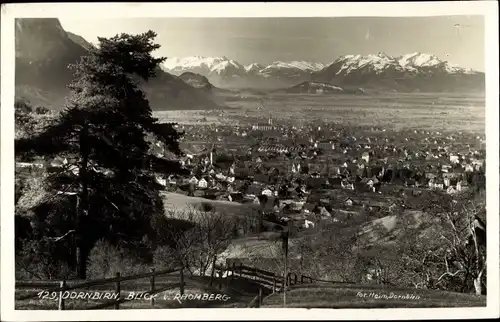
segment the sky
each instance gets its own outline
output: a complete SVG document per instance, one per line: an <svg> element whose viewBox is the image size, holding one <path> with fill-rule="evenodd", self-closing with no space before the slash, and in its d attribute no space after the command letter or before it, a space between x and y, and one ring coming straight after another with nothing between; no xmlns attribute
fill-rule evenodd
<svg viewBox="0 0 500 322"><path fill-rule="evenodd" d="M458 66L483 71L485 62L484 21L483 16L443 16L439 17L371 17L297 18L142 18L91 20L59 19L64 29L79 35L93 43L97 43L97 36L110 37L122 32L127 33L140 33L152 29L158 34L155 41L162 46L154 55L168 57L205 56L225 56L246 65L252 63L268 64L274 61L304 60L329 64L341 55L352 54L366 54L382 52L392 56L416 52L429 53Z"/></svg>

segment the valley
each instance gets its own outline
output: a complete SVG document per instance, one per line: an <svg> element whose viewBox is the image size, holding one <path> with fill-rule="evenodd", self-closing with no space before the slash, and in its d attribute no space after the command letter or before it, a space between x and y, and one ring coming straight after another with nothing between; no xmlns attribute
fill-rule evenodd
<svg viewBox="0 0 500 322"><path fill-rule="evenodd" d="M197 56L153 58L155 31L132 37L120 34L96 47L77 34L64 30L58 19L23 19L16 20L16 255L16 279L95 279L180 266L180 292L184 292L184 272L191 279L211 284L233 281L236 263L274 277L273 293L263 307L278 307L282 290L289 288L293 307L426 307L459 305L484 306L485 283L486 190L485 72L457 66L433 54L418 52L394 55L384 53L331 55L331 61L281 60L265 64L257 61L245 64L224 56ZM368 299L349 305L359 291L376 289L427 294L428 300L384 304ZM316 281L309 286L290 284L291 274ZM75 81L68 64L78 63L85 72ZM254 277L250 295L265 287ZM276 278L285 279L284 288L276 289ZM50 250L56 259L43 261ZM327 288L318 281L330 283Z"/></svg>

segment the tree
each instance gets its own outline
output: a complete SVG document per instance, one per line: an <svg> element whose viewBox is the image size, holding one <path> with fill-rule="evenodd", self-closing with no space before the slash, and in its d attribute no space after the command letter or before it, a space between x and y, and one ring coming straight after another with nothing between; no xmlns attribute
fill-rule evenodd
<svg viewBox="0 0 500 322"><path fill-rule="evenodd" d="M156 34L152 31L137 35L121 34L111 38L99 38L98 46L90 48L87 56L82 57L80 62L72 66L75 72L75 80L69 85L72 94L56 122L34 137L16 140L16 152L23 155L61 156L71 160L65 169L45 180L48 190L55 195L60 191L65 197L68 192L76 193L77 205L76 215L68 214L65 219L73 229L76 247L75 265L81 278L85 278L85 265L88 253L96 241L103 238L113 243L120 243L132 248L143 246L144 235L151 234L150 223L151 214L164 211L159 192L160 187L155 180L155 173L171 173L180 171L180 165L175 161L168 161L149 154L149 143L146 139L149 132L164 142L170 151L180 154L178 140L181 134L170 124L162 125L153 117L149 103L139 85L139 81L148 81L155 73L164 58L154 58L151 53L160 46L153 43ZM41 235L49 235L54 233L53 227L48 227ZM50 201L44 201L50 209Z"/></svg>
<svg viewBox="0 0 500 322"><path fill-rule="evenodd" d="M208 211L202 211L194 209L188 209L185 211L170 211L166 216L156 218L157 222L154 226L159 228L165 238L161 244L168 247L170 251L165 252L172 256L171 260L185 268L193 275L195 274L204 275L208 272L210 266L214 266L220 253L225 250L232 238L236 222L225 214L219 212L214 208Z"/></svg>
<svg viewBox="0 0 500 322"><path fill-rule="evenodd" d="M425 223L426 227L411 225L407 222L397 223L402 229L397 244L378 252L380 258L388 258L387 254L399 254L384 263L386 270L395 274L390 281L407 286L440 289L459 292L474 292L479 295L485 293L486 273L486 219L485 202L484 193L474 194L462 194L456 199L446 194L434 191L429 191L421 196L416 201L420 204L420 209L430 214ZM426 229L428 234L422 235Z"/></svg>

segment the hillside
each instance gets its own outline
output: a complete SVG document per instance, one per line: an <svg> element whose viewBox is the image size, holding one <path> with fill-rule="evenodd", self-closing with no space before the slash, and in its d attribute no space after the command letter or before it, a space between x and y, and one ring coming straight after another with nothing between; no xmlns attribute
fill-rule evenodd
<svg viewBox="0 0 500 322"><path fill-rule="evenodd" d="M327 83L315 82L311 81L307 81L289 88L278 90L276 92L280 92L298 94L362 94L364 93L363 89L359 88L354 89L350 88L344 88L340 87Z"/></svg>
<svg viewBox="0 0 500 322"><path fill-rule="evenodd" d="M18 18L16 22L15 34L16 44L16 69L15 73L16 97L29 99L33 105L43 105L52 109L59 110L63 108L62 102L69 93L67 86L73 79L73 72L68 68L68 64L73 64L86 54L91 45L82 37L65 31L57 18ZM211 94L197 88L191 87L182 80L163 71L158 68L157 76L148 82L140 84L147 94L153 110L206 109L218 108L218 105Z"/></svg>

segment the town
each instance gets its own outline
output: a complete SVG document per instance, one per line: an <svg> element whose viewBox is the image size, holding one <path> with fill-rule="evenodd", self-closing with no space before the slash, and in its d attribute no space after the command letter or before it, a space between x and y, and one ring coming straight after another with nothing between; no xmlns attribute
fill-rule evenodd
<svg viewBox="0 0 500 322"><path fill-rule="evenodd" d="M177 125L178 129L187 133L182 141L186 153L181 159L182 166L189 174L184 176L174 175L157 178L167 191L210 199L257 204L265 216L278 222L297 221L305 228L312 226L319 220L329 218L335 221L354 215L362 209L384 214L394 212L405 206L403 196L418 195L424 190L436 189L451 195L485 185L485 141L483 137L468 133L446 133L414 130L395 133L381 128L350 128L337 124L313 124L301 127L290 124L277 124L269 117L268 122L241 126L201 125ZM159 141L153 145L157 156L164 156L164 147Z"/></svg>

